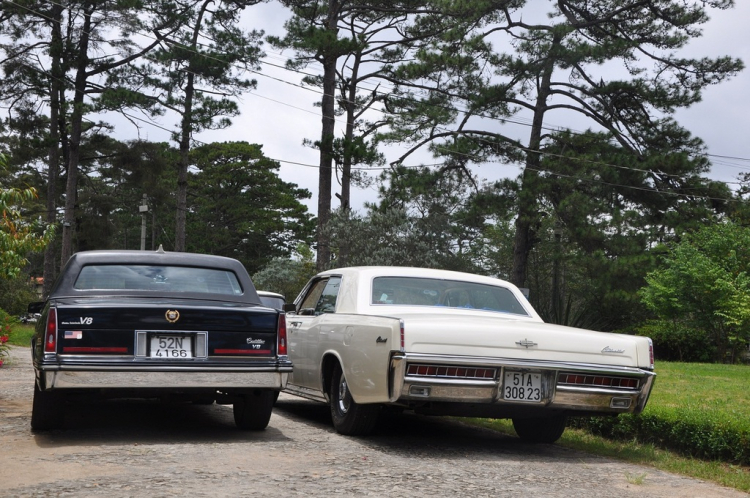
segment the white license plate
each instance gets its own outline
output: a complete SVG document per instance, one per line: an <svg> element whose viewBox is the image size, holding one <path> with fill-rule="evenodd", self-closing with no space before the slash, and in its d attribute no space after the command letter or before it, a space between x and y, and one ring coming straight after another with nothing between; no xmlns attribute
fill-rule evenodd
<svg viewBox="0 0 750 498"><path fill-rule="evenodd" d="M542 400L541 387L541 374L515 371L505 371L503 393L503 399L511 401L538 402Z"/></svg>
<svg viewBox="0 0 750 498"><path fill-rule="evenodd" d="M191 337L187 335L152 335L150 341L150 357L154 358L171 359L193 358L192 342Z"/></svg>

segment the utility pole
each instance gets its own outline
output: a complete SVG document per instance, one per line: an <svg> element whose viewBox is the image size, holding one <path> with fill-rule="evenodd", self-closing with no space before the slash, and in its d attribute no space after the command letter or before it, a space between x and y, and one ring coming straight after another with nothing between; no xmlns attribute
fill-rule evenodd
<svg viewBox="0 0 750 498"><path fill-rule="evenodd" d="M147 198L147 194L143 194L142 203L139 207L139 211L141 214L142 219L141 232L141 241L140 250L145 251L146 235L146 218L149 208L148 210Z"/></svg>

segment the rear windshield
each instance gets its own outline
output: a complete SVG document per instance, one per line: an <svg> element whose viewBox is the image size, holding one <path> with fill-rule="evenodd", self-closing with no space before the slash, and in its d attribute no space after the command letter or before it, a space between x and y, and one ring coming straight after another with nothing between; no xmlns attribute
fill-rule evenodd
<svg viewBox="0 0 750 498"><path fill-rule="evenodd" d="M74 285L76 290L117 290L185 293L202 293L228 295L241 295L243 290L235 274L231 271L197 267L141 265L89 265L82 268Z"/></svg>
<svg viewBox="0 0 750 498"><path fill-rule="evenodd" d="M373 280L372 305L410 305L475 309L516 314L528 316L528 313L512 292L508 289L503 287L470 282L425 278L403 277L378 277Z"/></svg>

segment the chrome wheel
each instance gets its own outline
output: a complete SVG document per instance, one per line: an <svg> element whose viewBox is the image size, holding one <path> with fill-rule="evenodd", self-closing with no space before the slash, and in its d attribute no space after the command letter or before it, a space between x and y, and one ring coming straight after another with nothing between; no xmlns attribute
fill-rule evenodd
<svg viewBox="0 0 750 498"><path fill-rule="evenodd" d="M331 382L328 386L329 391L330 409L334 427L339 433L352 436L370 434L374 428L377 422L381 406L377 404L358 404L352 396L347 382L340 365L337 364L334 369Z"/></svg>
<svg viewBox="0 0 750 498"><path fill-rule="evenodd" d="M351 396L349 393L347 384L346 380L342 375L339 382L338 391L338 397L337 401L338 405L338 408L342 415L345 415L349 410L351 403Z"/></svg>

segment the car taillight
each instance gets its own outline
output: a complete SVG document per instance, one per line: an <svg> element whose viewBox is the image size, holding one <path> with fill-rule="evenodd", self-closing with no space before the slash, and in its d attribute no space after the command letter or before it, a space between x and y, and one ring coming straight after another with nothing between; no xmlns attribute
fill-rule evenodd
<svg viewBox="0 0 750 498"><path fill-rule="evenodd" d="M55 353L56 351L57 326L56 321L56 311L54 308L50 308L48 314L45 337L44 340L44 353Z"/></svg>
<svg viewBox="0 0 750 498"><path fill-rule="evenodd" d="M280 314L278 319L277 336L277 355L287 355L287 330L285 316L284 314Z"/></svg>
<svg viewBox="0 0 750 498"><path fill-rule="evenodd" d="M405 352L405 338L404 321L400 319L400 350L401 352Z"/></svg>
<svg viewBox="0 0 750 498"><path fill-rule="evenodd" d="M651 339L648 340L649 345L649 349L650 367L652 369L656 368L655 367L654 352L653 343Z"/></svg>

